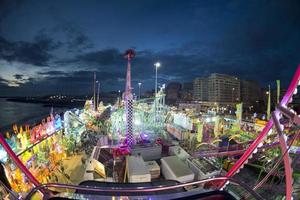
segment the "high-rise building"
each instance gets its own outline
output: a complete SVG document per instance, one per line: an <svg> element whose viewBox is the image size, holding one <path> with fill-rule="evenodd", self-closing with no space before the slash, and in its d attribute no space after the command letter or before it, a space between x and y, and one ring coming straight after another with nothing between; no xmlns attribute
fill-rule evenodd
<svg viewBox="0 0 300 200"><path fill-rule="evenodd" d="M257 101L262 100L262 95L261 88L258 82L249 80L241 80L241 101L246 104L250 104Z"/></svg>
<svg viewBox="0 0 300 200"><path fill-rule="evenodd" d="M213 73L208 78L208 100L211 102L239 102L240 100L240 80L236 77L228 75L223 74Z"/></svg>
<svg viewBox="0 0 300 200"><path fill-rule="evenodd" d="M208 78L206 77L202 77L194 79L193 84L193 98L194 100L203 101L208 101Z"/></svg>

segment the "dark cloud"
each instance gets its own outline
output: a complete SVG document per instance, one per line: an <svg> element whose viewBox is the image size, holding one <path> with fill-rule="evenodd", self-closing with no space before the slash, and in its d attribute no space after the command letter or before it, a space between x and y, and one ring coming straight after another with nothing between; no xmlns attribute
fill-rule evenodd
<svg viewBox="0 0 300 200"><path fill-rule="evenodd" d="M202 45L198 48L200 41L195 41L182 45L181 47L162 52L146 51L137 51L137 55L132 61L132 78L138 80L153 79L154 75L154 68L153 63L159 60L162 64L158 76L161 81L168 82L172 80L181 82L190 81L199 76L206 76L212 73L223 73L238 76L247 79L256 80L265 85L277 79L282 79L283 83L287 84L299 60L294 53L293 59L286 59L290 56L280 49L273 50L267 49L262 50L257 47L257 51L250 54L239 52L225 53L228 48L220 46L210 54L203 50L211 48L205 44L201 43ZM111 48L78 55L73 59L65 60L64 63L72 66L76 63L81 65L112 72L122 73L124 78L126 71L126 62L121 51L116 48ZM295 43L292 48L295 53L300 47L300 42L299 46ZM278 71L274 74L272 70L265 69L272 69ZM188 46L190 51L184 51Z"/></svg>
<svg viewBox="0 0 300 200"><path fill-rule="evenodd" d="M19 74L15 74L14 77L18 80L22 80L24 76L25 75Z"/></svg>
<svg viewBox="0 0 300 200"><path fill-rule="evenodd" d="M25 41L13 42L9 41L4 38L0 36L0 59L7 60L5 61L11 62L15 61L27 64L30 64L38 66L47 66L48 61L53 57L52 56L50 52L55 49L59 48L60 44L56 43L51 39L43 35L38 35L33 42L23 42Z"/></svg>
<svg viewBox="0 0 300 200"><path fill-rule="evenodd" d="M100 81L101 85L109 85L112 87L119 87L118 79L123 78L124 75L120 73L115 73L96 71L87 71L81 70L74 72L66 73L62 73L57 71L53 71L42 73L42 74L47 76L40 80L32 81L22 85L22 92L30 91L34 88L41 94L47 94L60 93L69 94L84 95L92 93L94 72L96 72L97 78ZM107 87L106 89L101 86L101 91L107 91Z"/></svg>
<svg viewBox="0 0 300 200"><path fill-rule="evenodd" d="M68 73L61 71L48 71L44 72L39 72L38 74L42 75L51 76L66 76Z"/></svg>
<svg viewBox="0 0 300 200"><path fill-rule="evenodd" d="M35 36L33 39L35 44L36 42L40 48L49 51L57 49L61 47L62 47L63 43L61 41L57 41L54 39L49 36L51 35L48 35L45 29L41 29Z"/></svg>
<svg viewBox="0 0 300 200"><path fill-rule="evenodd" d="M93 82L93 76L95 72L98 80L103 81L111 80L115 80L122 77L122 79L124 75L120 73L116 73L97 71L89 71L79 70L81 71L77 71L68 73L64 73L64 75L63 77L59 77L55 76L53 74L53 71L49 73L43 73L45 74L49 74L53 75L49 77L47 80L57 81L64 82L72 82L85 83L89 83L89 84Z"/></svg>
<svg viewBox="0 0 300 200"><path fill-rule="evenodd" d="M89 63L96 63L100 65L105 65L120 64L123 60L124 62L124 57L123 57L121 52L117 49L115 48L111 48L113 49L107 49L91 52L77 56L75 60L82 61Z"/></svg>
<svg viewBox="0 0 300 200"><path fill-rule="evenodd" d="M68 31L68 37L70 38L68 43L68 47L69 51L73 52L74 50L81 51L85 49L88 49L93 47L93 45L89 38L81 32L74 32L70 31L69 33Z"/></svg>
<svg viewBox="0 0 300 200"><path fill-rule="evenodd" d="M265 1L255 0L246 2L235 0L185 1L175 0L171 2L165 1L141 1L110 3L98 1L86 3L85 1L50 3L26 3L26 8L14 10L18 4L7 2L0 9L0 22L6 22L6 37L0 35L0 58L10 62L14 61L36 65L37 77L30 77L32 81L21 86L28 89L36 87L40 83L43 92L47 91L64 90L70 92L70 88L78 88L79 92L90 91L93 73L97 71L97 76L105 90L123 88L126 74L126 60L123 56L123 50L134 45L138 55L132 60L132 72L133 86L138 82L143 82L143 88L154 88L155 69L152 63L159 61L163 64L158 70L159 83L166 83L170 81L187 82L198 76L206 76L212 73L222 73L234 75L247 79L258 80L263 86L280 78L283 85L287 85L300 60L300 1L293 0L283 1ZM28 24L18 23L22 16L30 15ZM24 40L19 41L19 37ZM18 72L13 74L22 74Z"/></svg>
<svg viewBox="0 0 300 200"><path fill-rule="evenodd" d="M89 37L85 34L83 32L82 28L74 23L75 22L65 21L64 19L56 17L58 21L60 21L58 25L57 25L51 29L50 28L50 32L55 33L58 31L64 32L65 36L65 44L69 52L75 52L75 53L84 51L84 50L92 48L94 46L93 43Z"/></svg>

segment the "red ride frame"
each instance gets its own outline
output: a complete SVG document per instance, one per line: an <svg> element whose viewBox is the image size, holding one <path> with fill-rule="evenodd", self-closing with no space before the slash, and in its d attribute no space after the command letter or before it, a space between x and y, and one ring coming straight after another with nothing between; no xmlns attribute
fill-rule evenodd
<svg viewBox="0 0 300 200"><path fill-rule="evenodd" d="M274 120L270 119L260 134L249 147L246 151L241 157L233 166L228 172L225 177L232 177L241 167L249 158L253 153L253 152L263 140L273 126L273 121ZM298 65L297 71L296 71L287 91L282 99L280 103L280 105L284 106L288 104L290 99L291 98L292 98L294 92L298 85L298 83L300 79L300 65ZM291 178L292 176L291 172L290 167L286 167L287 162L288 158L288 154L287 153L284 155L285 165L286 189L286 199L291 199L292 189L292 182ZM286 145L283 144L281 140L280 139L281 150L282 150L286 149ZM221 188L225 183L224 181L221 185ZM276 110L275 113L276 113L280 112Z"/></svg>
<svg viewBox="0 0 300 200"><path fill-rule="evenodd" d="M0 143L17 166L27 177L35 186L39 186L40 184L40 183L31 173L22 162L18 157L13 151L6 141L4 137L0 134Z"/></svg>

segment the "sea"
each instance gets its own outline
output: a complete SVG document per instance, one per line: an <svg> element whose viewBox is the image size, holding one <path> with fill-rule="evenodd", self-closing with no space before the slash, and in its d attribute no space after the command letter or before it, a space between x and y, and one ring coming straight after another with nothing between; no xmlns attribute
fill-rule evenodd
<svg viewBox="0 0 300 200"><path fill-rule="evenodd" d="M17 124L20 125L24 124L28 124L32 125L41 122L43 118L47 117L53 109L53 113L61 113L67 110L69 108L61 107L48 107L42 104L17 102L9 101L8 100L4 98L0 98L0 133L4 134L3 133L4 131L11 130L13 124Z"/></svg>

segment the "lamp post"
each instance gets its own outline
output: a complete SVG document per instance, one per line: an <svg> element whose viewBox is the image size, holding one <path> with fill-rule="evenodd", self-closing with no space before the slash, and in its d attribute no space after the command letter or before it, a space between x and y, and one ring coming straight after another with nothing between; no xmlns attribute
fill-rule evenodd
<svg viewBox="0 0 300 200"><path fill-rule="evenodd" d="M155 96L156 98L157 90L157 71L161 64L158 62L157 61L154 65L156 70L155 77Z"/></svg>
<svg viewBox="0 0 300 200"><path fill-rule="evenodd" d="M139 101L141 97L141 87L142 83L140 82L138 83L139 89L139 94L138 92L139 98L138 97Z"/></svg>
<svg viewBox="0 0 300 200"><path fill-rule="evenodd" d="M94 89L93 87L94 92L93 99L94 111L96 111L96 72L94 72L94 80L93 85L94 83Z"/></svg>
<svg viewBox="0 0 300 200"><path fill-rule="evenodd" d="M160 66L160 63L158 62L154 64L155 68L155 95L156 97L157 89L157 70Z"/></svg>
<svg viewBox="0 0 300 200"><path fill-rule="evenodd" d="M120 96L121 92L122 91L118 90L118 103L120 106L121 102L121 94Z"/></svg>
<svg viewBox="0 0 300 200"><path fill-rule="evenodd" d="M97 79L96 83L98 84L97 95L97 99L96 110L98 110L99 102L99 97L100 87L100 83Z"/></svg>
<svg viewBox="0 0 300 200"><path fill-rule="evenodd" d="M154 64L155 68L155 73L156 71L155 76L155 99L154 97L155 101L154 99L155 107L155 116L154 114L155 117L154 118L156 123L157 105L156 101L157 91L157 74L158 68L159 68L161 64L158 62L157 62Z"/></svg>
<svg viewBox="0 0 300 200"><path fill-rule="evenodd" d="M234 102L234 98L233 97L235 95L233 95L235 88L232 88L232 98L232 102Z"/></svg>

